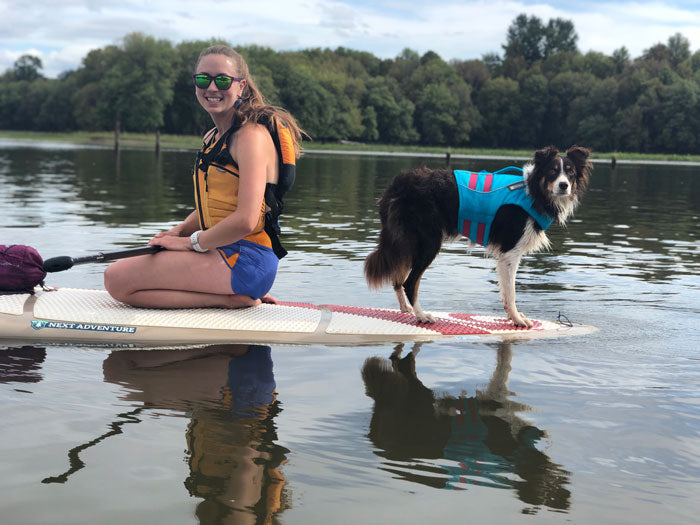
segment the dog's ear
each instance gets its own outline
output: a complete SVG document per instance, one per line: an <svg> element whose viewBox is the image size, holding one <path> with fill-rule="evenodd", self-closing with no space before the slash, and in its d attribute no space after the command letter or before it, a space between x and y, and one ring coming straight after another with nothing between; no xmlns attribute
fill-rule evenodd
<svg viewBox="0 0 700 525"><path fill-rule="evenodd" d="M576 168L578 178L585 182L588 180L590 170L593 168L592 164L588 159L591 153L590 149L579 146L572 146L567 150L566 155L574 164Z"/></svg>
<svg viewBox="0 0 700 525"><path fill-rule="evenodd" d="M548 147L535 151L534 160L535 166L539 167L544 165L548 163L555 158L558 153L557 147L552 146L548 146Z"/></svg>

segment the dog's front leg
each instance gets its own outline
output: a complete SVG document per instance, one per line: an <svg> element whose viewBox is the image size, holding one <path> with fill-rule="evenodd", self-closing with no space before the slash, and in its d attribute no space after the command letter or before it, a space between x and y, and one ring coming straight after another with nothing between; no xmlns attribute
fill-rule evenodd
<svg viewBox="0 0 700 525"><path fill-rule="evenodd" d="M516 297L515 284L515 276L520 263L520 255L505 253L498 258L497 267L497 271L499 279L499 284L501 296L504 308L508 317L516 326L530 328L533 326L533 322L517 310L515 298Z"/></svg>
<svg viewBox="0 0 700 525"><path fill-rule="evenodd" d="M418 321L424 323L434 323L435 321L434 317L430 314L423 311L417 299L417 297L412 307L411 305L404 288L402 284L397 287L395 284L394 288L399 304L400 311L404 313L414 313Z"/></svg>
<svg viewBox="0 0 700 525"><path fill-rule="evenodd" d="M420 305L417 298L413 304L414 314L418 322L431 324L436 322L435 318L431 314L424 311Z"/></svg>

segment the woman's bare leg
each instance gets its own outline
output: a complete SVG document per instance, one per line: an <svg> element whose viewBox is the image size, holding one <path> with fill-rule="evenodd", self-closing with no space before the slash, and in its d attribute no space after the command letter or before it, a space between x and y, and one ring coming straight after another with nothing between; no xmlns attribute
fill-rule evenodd
<svg viewBox="0 0 700 525"><path fill-rule="evenodd" d="M236 308L254 306L262 302L245 295L232 293L231 284L231 270L215 250L204 254L187 251L165 251L155 254L119 260L105 270L105 287L112 297L133 306L167 308L208 307L219 307Z"/></svg>

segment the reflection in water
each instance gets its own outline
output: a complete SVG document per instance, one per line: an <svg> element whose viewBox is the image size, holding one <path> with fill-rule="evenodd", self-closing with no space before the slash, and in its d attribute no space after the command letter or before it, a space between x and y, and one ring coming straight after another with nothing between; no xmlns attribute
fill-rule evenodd
<svg viewBox="0 0 700 525"><path fill-rule="evenodd" d="M190 475L184 482L190 494L203 499L197 508L197 515L202 523L241 523L270 522L273 515L288 507L284 478L279 469L288 451L274 442L277 438L273 419L280 409L276 397L271 350L268 346L222 345L202 350L112 352L103 364L105 380L126 386L129 390L125 396L127 400L141 402L152 408L165 408L186 412L191 419L186 436Z"/></svg>
<svg viewBox="0 0 700 525"><path fill-rule="evenodd" d="M470 484L516 490L520 500L532 507L523 512L535 512L541 506L565 511L570 507L569 474L536 447L536 442L546 434L518 416L517 412L528 411L529 407L508 399L511 394L506 385L511 368L512 350L509 343L501 343L498 348L497 365L486 390L469 397L464 392L458 397L446 395L438 396L421 382L416 373L415 360L421 346L417 342L409 354L402 358L403 344L398 345L388 360L380 357L369 357L361 370L367 394L375 403L368 436L379 450L377 454L385 458L382 468L402 479L439 488L464 489ZM438 460L427 464L420 459Z"/></svg>
<svg viewBox="0 0 700 525"><path fill-rule="evenodd" d="M80 456L83 451L96 445L108 438L123 433L122 427L126 424L131 423L138 423L142 421L138 417L142 411L149 407L142 407L129 411L117 414L116 420L109 424L110 430L90 441L74 447L68 451L69 469L65 472L56 476L50 476L42 479L42 483L46 484L55 483L66 483L70 476L82 469L86 466Z"/></svg>
<svg viewBox="0 0 700 525"><path fill-rule="evenodd" d="M0 349L0 383L36 383L42 381L41 366L46 357L46 352L44 348L30 346L18 347L20 348L13 347L5 349Z"/></svg>
<svg viewBox="0 0 700 525"><path fill-rule="evenodd" d="M275 515L289 507L285 480L279 468L289 451L275 443L277 436L273 419L280 410L276 397L270 346L220 345L202 349L123 351L113 351L103 363L105 381L125 386L124 400L143 404L132 411L118 415L109 432L68 452L71 469L61 475L48 478L43 482L66 482L71 474L86 466L79 458L79 453L111 436L122 433L123 424L140 422L139 413L145 410L167 409L185 413L191 420L186 431L187 455L190 474L183 483L191 495L202 499L195 511L201 523L270 523Z"/></svg>

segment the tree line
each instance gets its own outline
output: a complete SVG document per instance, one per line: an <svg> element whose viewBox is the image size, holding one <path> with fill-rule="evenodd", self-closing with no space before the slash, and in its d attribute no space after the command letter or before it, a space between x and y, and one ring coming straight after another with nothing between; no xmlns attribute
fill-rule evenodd
<svg viewBox="0 0 700 525"><path fill-rule="evenodd" d="M578 36L571 21L560 19L543 20L522 14L510 24L501 53L490 53L479 59L445 61L432 50L422 55L408 48L394 59L381 59L370 53L343 48L278 52L262 46L235 47L247 60L254 78L270 103L288 108L313 140L506 148L537 148L547 144L585 144L599 151L700 153L700 51L691 52L688 39L678 33L644 51L641 56L633 59L624 46L609 55L593 51L581 53L577 47ZM43 77L40 58L24 54L0 78L0 129L56 131L121 129L138 132L160 131L175 134L202 134L212 123L195 99L191 75L200 50L220 40L182 42L177 44L135 32L124 37L120 44L92 50L84 57L79 68L52 79Z"/></svg>

